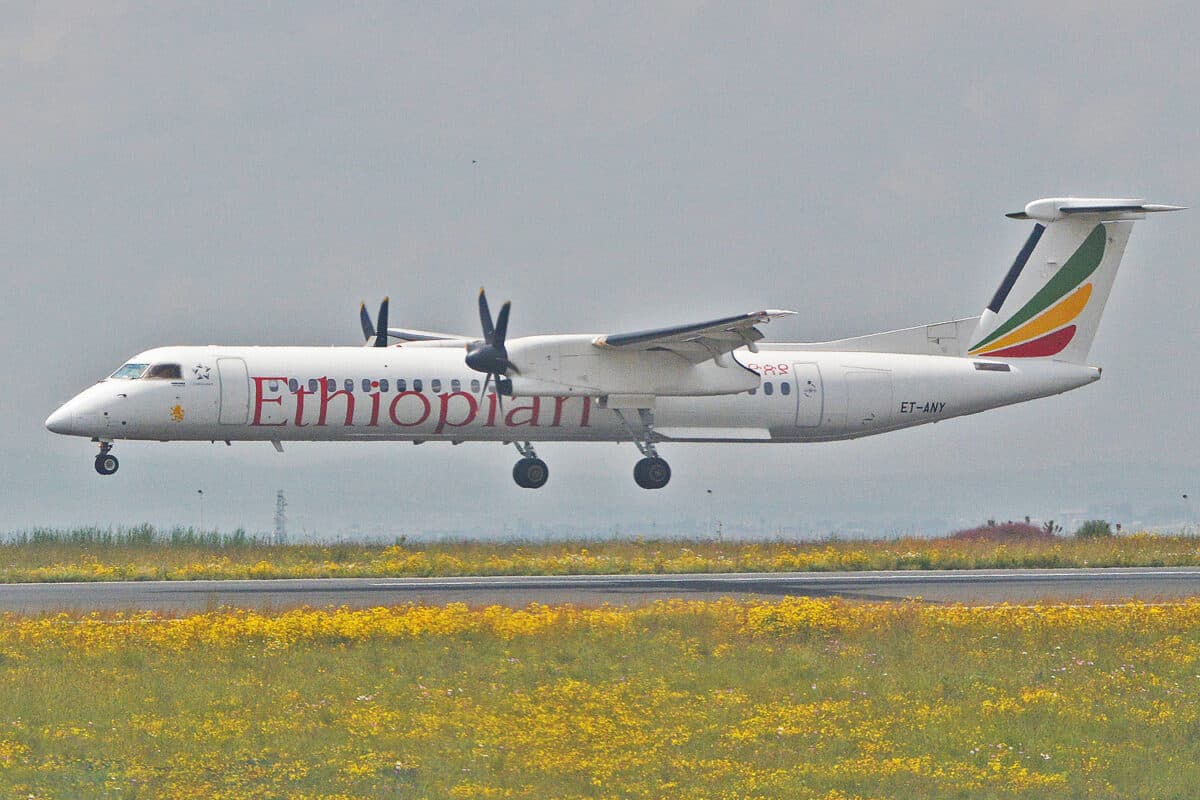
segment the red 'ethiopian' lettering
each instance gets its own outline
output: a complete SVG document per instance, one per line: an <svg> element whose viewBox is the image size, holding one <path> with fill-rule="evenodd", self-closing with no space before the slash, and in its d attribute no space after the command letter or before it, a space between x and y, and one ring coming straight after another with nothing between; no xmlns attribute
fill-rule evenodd
<svg viewBox="0 0 1200 800"><path fill-rule="evenodd" d="M263 404L274 404L282 406L282 397L264 397L264 383L287 383L287 377L256 377L252 379L255 385L255 402L253 418L251 424L253 426L286 426L286 420L273 423L267 423L262 421Z"/></svg>
<svg viewBox="0 0 1200 800"><path fill-rule="evenodd" d="M428 399L422 393L414 391L405 391L396 395L391 404L389 410L390 419L395 425L403 427L415 427L425 422L430 415L431 405ZM419 418L410 422L402 421L398 413L398 409L401 402L405 397L415 397L422 405L422 412Z"/></svg>
<svg viewBox="0 0 1200 800"><path fill-rule="evenodd" d="M532 403L528 406L518 406L511 409L505 417L505 425L508 427L515 427L525 425L533 427L538 426L538 416L540 408L540 397L535 396L530 399ZM524 421L516 421L518 412L527 412Z"/></svg>
<svg viewBox="0 0 1200 800"><path fill-rule="evenodd" d="M439 406L433 433L442 433L448 428L465 428L478 421L485 427L495 427L498 423L506 427L538 427L546 424L540 417L543 397L520 398L528 403L504 409L495 393L487 393L486 406L470 392L457 391L438 394ZM351 391L331 391L329 378L321 378L319 391L308 390L301 383L293 393L296 401L294 423L295 427L308 427L310 423L305 422L305 397L320 394L320 406L316 426L325 426L331 403L340 398L345 402L345 427L354 426L355 398ZM429 421L434 413L432 400L420 391L405 391L397 393L388 406L388 416L394 425L407 428L417 427ZM256 376L252 378L254 385L254 409L251 426L279 427L288 425L287 419L275 422L264 421L267 405L284 406L282 395L270 396L272 384L287 384L288 378L280 376ZM562 427L569 403L576 397L554 396L553 417L548 427ZM375 391L366 395L370 400L370 419L366 426L378 427L383 401L382 393ZM576 398L581 402L578 427L590 427L591 398L584 396ZM414 398L415 408L412 403L405 404L406 398Z"/></svg>
<svg viewBox="0 0 1200 800"><path fill-rule="evenodd" d="M329 391L329 379L324 377L321 381L322 392L320 409L317 426L325 426L328 408L331 401L339 397L344 397L346 402L345 426L353 426L353 422L355 399L351 392L343 390Z"/></svg>
<svg viewBox="0 0 1200 800"><path fill-rule="evenodd" d="M316 392L307 390L301 384L295 393L296 399L295 427L307 427L308 423L303 422L304 412L304 399L306 395L312 395Z"/></svg>
<svg viewBox="0 0 1200 800"><path fill-rule="evenodd" d="M562 421L562 413L565 406L572 398L569 396L555 396L555 402L554 415L550 427L561 427ZM582 408L579 427L589 427L590 409L591 401L589 397L584 396L579 398L582 402Z"/></svg>
<svg viewBox="0 0 1200 800"><path fill-rule="evenodd" d="M379 420L381 396L381 392L377 391L368 395L371 399L372 403L371 408L371 417L368 426L377 428Z"/></svg>
<svg viewBox="0 0 1200 800"><path fill-rule="evenodd" d="M458 391L459 392L443 393L438 395L440 399L440 409L438 421L433 433L441 433L447 427L457 428L466 426L474 420L478 412L478 404L475 397L469 393ZM453 422L448 420L450 401L454 398L463 398L467 404L466 412L461 421Z"/></svg>

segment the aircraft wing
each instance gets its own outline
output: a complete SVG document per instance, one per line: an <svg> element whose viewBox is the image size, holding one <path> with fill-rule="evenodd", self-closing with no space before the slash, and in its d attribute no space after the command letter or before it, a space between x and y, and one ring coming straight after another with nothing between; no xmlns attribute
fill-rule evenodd
<svg viewBox="0 0 1200 800"><path fill-rule="evenodd" d="M389 337L406 342L419 342L448 341L458 343L470 341L470 337L460 335L412 329L389 327L387 331Z"/></svg>
<svg viewBox="0 0 1200 800"><path fill-rule="evenodd" d="M756 326L797 312L782 310L762 310L703 322L629 333L611 334L596 337L592 342L596 347L632 351L671 351L696 365L712 358L720 363L723 355L743 346L749 346L753 351L755 343L765 337Z"/></svg>

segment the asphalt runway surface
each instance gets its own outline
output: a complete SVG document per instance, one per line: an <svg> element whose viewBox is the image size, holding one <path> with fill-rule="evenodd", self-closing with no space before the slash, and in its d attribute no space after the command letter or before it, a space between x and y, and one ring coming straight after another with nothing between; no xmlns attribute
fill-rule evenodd
<svg viewBox="0 0 1200 800"><path fill-rule="evenodd" d="M277 610L302 606L323 607L335 606L368 607L406 603L526 606L530 603L592 605L638 605L662 599L775 598L791 595L873 600L919 598L927 602L957 602L983 604L1047 601L1109 602L1135 599L1150 602L1200 596L1200 568L1150 568L1021 570L895 571L823 573L644 575L594 575L444 578L385 578L0 584L0 612L43 613L58 611L120 610L201 611L227 606Z"/></svg>

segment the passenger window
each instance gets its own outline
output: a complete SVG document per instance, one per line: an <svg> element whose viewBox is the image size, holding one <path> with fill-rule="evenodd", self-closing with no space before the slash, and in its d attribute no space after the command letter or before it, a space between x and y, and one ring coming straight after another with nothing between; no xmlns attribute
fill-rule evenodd
<svg viewBox="0 0 1200 800"><path fill-rule="evenodd" d="M431 388L432 392L436 393L440 392L442 387L440 379L431 379Z"/></svg>
<svg viewBox="0 0 1200 800"><path fill-rule="evenodd" d="M362 386L362 392L366 393L370 392L371 388L372 381L368 378L364 378L361 382Z"/></svg>
<svg viewBox="0 0 1200 800"><path fill-rule="evenodd" d="M182 380L182 370L179 364L157 364L150 367L143 378L150 379Z"/></svg>
<svg viewBox="0 0 1200 800"><path fill-rule="evenodd" d="M399 392L403 392L407 391L407 384L406 379L401 378L396 380L396 390Z"/></svg>
<svg viewBox="0 0 1200 800"><path fill-rule="evenodd" d="M478 394L481 388L480 383L477 379L472 379L470 385L472 394Z"/></svg>
<svg viewBox="0 0 1200 800"><path fill-rule="evenodd" d="M387 393L389 390L389 382L387 378L383 378L379 380L379 387L381 392Z"/></svg>
<svg viewBox="0 0 1200 800"><path fill-rule="evenodd" d="M780 383L780 393L783 395L790 395L790 383L785 381Z"/></svg>
<svg viewBox="0 0 1200 800"><path fill-rule="evenodd" d="M413 391L419 392L423 392L423 383L421 379L414 379L412 384L413 386Z"/></svg>
<svg viewBox="0 0 1200 800"><path fill-rule="evenodd" d="M351 393L354 391L354 383L353 379L345 379L344 384L344 388L346 392Z"/></svg>
<svg viewBox="0 0 1200 800"><path fill-rule="evenodd" d="M763 390L764 394L769 396L773 394L774 388L772 382L763 382Z"/></svg>
<svg viewBox="0 0 1200 800"><path fill-rule="evenodd" d="M129 363L124 365L112 374L109 378L122 379L136 379L140 377L146 369L148 365L144 363L140 364L133 363Z"/></svg>
<svg viewBox="0 0 1200 800"><path fill-rule="evenodd" d="M327 378L326 381L327 392L333 394L336 390L336 383L335 379L331 378Z"/></svg>
<svg viewBox="0 0 1200 800"><path fill-rule="evenodd" d="M315 379L308 379L308 389L309 393L316 393L318 390L318 381Z"/></svg>
<svg viewBox="0 0 1200 800"><path fill-rule="evenodd" d="M296 393L299 389L299 383L297 379L291 378L288 382L289 389L292 393Z"/></svg>
<svg viewBox="0 0 1200 800"><path fill-rule="evenodd" d="M451 392L461 392L461 381L458 379L451 379Z"/></svg>

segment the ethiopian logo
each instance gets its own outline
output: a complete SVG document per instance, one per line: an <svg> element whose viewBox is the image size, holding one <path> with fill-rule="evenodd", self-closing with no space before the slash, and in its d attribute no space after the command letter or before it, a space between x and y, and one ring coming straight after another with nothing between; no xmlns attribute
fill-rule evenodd
<svg viewBox="0 0 1200 800"><path fill-rule="evenodd" d="M173 421L178 423L184 421L185 412L181 405L176 404L170 411L170 414Z"/></svg>
<svg viewBox="0 0 1200 800"><path fill-rule="evenodd" d="M1006 321L970 349L969 355L1012 357L1042 357L1055 355L1065 349L1076 333L1077 326L1071 323L1082 313L1092 294L1093 284L1086 281L1098 267L1104 255L1106 235L1103 225L1097 225L1076 251L1048 282L1023 306Z"/></svg>
<svg viewBox="0 0 1200 800"><path fill-rule="evenodd" d="M211 367L202 364L198 364L192 368L195 379L199 381L207 381L211 379Z"/></svg>

